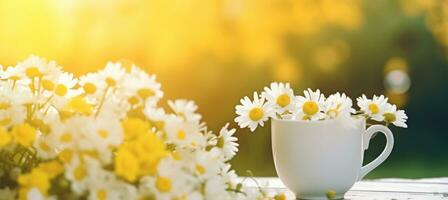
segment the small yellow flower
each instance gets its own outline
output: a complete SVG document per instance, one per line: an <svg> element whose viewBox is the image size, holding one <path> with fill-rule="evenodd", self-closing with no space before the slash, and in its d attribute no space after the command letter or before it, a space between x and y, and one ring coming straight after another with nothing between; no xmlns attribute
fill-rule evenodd
<svg viewBox="0 0 448 200"><path fill-rule="evenodd" d="M133 153L124 146L118 150L115 157L115 162L114 164L115 168L115 172L118 176L122 177L128 181L132 182L136 180L139 173L140 173L140 169L138 160L137 156L133 154Z"/></svg>
<svg viewBox="0 0 448 200"><path fill-rule="evenodd" d="M10 134L6 132L6 130L2 127L0 127L0 148L8 144L9 144L12 139Z"/></svg>
<svg viewBox="0 0 448 200"><path fill-rule="evenodd" d="M69 100L69 101L65 107L65 109L69 110L74 111L81 114L88 115L92 114L93 108L91 107L93 106L86 102L86 100L81 96L77 96L73 98Z"/></svg>
<svg viewBox="0 0 448 200"><path fill-rule="evenodd" d="M48 176L51 179L57 176L63 172L64 170L64 166L57 161L51 161L47 162L39 164L38 168L45 172Z"/></svg>
<svg viewBox="0 0 448 200"><path fill-rule="evenodd" d="M138 158L140 162L141 170L140 175L153 175L157 168L159 162L163 157L167 155L166 148L164 142L160 139L153 133L145 133L147 134L142 134L138 136L137 140L130 145Z"/></svg>
<svg viewBox="0 0 448 200"><path fill-rule="evenodd" d="M47 194L50 187L50 176L44 171L38 168L34 168L29 174L23 174L18 177L18 183L24 188L32 188L34 187L38 189L41 193L45 195Z"/></svg>
<svg viewBox="0 0 448 200"><path fill-rule="evenodd" d="M27 147L31 146L31 145L34 141L36 136L36 132L34 128L28 124L24 123L26 124L22 124L14 126L11 132L11 133L16 141L20 144Z"/></svg>
<svg viewBox="0 0 448 200"><path fill-rule="evenodd" d="M146 133L148 132L150 128L149 124L142 120L137 118L128 118L122 121L122 126L124 131L125 139L127 140L131 140L137 137L137 135L141 134Z"/></svg>

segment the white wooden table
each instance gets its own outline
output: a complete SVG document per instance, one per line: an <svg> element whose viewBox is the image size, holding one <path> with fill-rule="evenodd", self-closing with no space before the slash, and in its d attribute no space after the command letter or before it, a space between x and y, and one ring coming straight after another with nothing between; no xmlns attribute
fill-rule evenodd
<svg viewBox="0 0 448 200"><path fill-rule="evenodd" d="M437 199L448 199L448 177L444 178L413 179L386 179L364 180L355 184L345 195L345 199L363 200L384 199L407 199L405 200L416 199L428 200ZM268 192L284 192L288 199L295 199L294 194L288 190L278 178L255 178L256 180L261 186L265 187ZM249 178L248 178L242 183L247 187L255 189L257 184Z"/></svg>

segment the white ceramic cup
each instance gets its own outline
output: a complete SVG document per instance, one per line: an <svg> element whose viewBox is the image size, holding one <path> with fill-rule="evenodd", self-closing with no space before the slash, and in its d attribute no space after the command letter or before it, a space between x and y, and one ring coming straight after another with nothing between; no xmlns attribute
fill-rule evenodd
<svg viewBox="0 0 448 200"><path fill-rule="evenodd" d="M300 199L327 199L326 195L328 191L335 191L337 199L342 198L347 191L352 187L355 182L360 180L367 174L382 163L390 154L392 150L394 142L392 132L386 127L382 125L376 125L370 126L366 131L366 124L364 119L351 119L347 119L315 121L272 120L272 142L273 154L276 170L278 175L284 184ZM369 141L373 134L379 132L383 133L386 137L387 141L386 146L382 153L374 160L365 166L362 166L364 150L368 148Z"/></svg>

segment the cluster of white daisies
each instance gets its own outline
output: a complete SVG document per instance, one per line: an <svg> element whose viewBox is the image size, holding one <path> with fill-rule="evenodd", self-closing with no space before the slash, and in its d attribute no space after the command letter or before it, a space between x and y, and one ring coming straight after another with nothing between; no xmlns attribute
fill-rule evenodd
<svg viewBox="0 0 448 200"><path fill-rule="evenodd" d="M372 100L363 95L356 99L359 111L355 110L351 99L343 93L332 94L327 99L319 90L313 91L310 89L304 90L304 96L295 96L293 90L288 83L274 83L270 83L270 87L265 87L261 95L254 91L253 100L246 96L240 100L241 104L236 106L236 114L238 115L235 120L241 128L247 127L253 132L259 125L263 126L265 122L271 118L277 119L298 120L306 120L310 121L335 119L342 117L363 117L367 120L386 124L387 125L392 124L399 127L407 127L406 122L408 117L403 110L398 110L396 106L388 103L388 98L381 96L373 96Z"/></svg>
<svg viewBox="0 0 448 200"><path fill-rule="evenodd" d="M237 138L233 136L236 131L225 125L217 135L212 133L201 120L201 115L196 113L197 107L192 101L182 100L168 101L169 113L157 104L164 94L154 75L150 75L135 66L123 66L119 63L108 63L104 69L78 77L64 71L54 62L32 56L14 66L0 68L0 196L13 199L89 199L93 200L118 199L157 199L164 200L185 199L262 199L275 198L260 190L246 190L241 184L236 182L236 175L228 162L238 151ZM282 194L274 197L282 200Z"/></svg>

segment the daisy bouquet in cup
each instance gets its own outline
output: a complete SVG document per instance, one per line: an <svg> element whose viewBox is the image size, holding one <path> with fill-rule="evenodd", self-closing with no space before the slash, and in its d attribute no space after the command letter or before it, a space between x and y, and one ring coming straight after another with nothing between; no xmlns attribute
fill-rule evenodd
<svg viewBox="0 0 448 200"><path fill-rule="evenodd" d="M249 128L252 132L259 126L263 126L265 122L271 118L278 119L284 119L306 121L330 120L347 117L365 118L369 124L375 124L394 125L400 127L407 128L406 122L408 117L403 110L398 110L396 106L388 103L388 98L382 95L378 96L375 95L370 99L363 95L356 99L359 110L354 110L352 100L344 93L336 93L326 97L318 89L314 91L310 89L305 90L302 95L296 96L293 90L288 83L279 83L273 82L269 87L265 87L261 95L254 91L253 100L246 96L240 100L240 105L235 106L237 116L235 120L241 128Z"/></svg>
<svg viewBox="0 0 448 200"><path fill-rule="evenodd" d="M168 101L169 111L158 105L163 95L160 84L154 75L150 75L136 66L124 66L119 63L108 63L104 69L78 77L65 71L56 63L32 56L14 66L0 68L0 196L4 199L88 199L97 200L114 199L196 199L263 199L272 198L260 191L247 191L235 180L236 175L228 162L238 151L237 139L234 135L235 130L226 125L216 134L208 130L200 115L194 102L186 100Z"/></svg>

